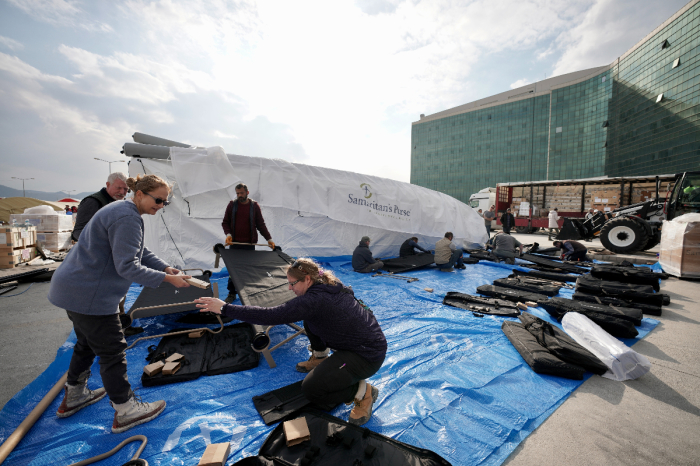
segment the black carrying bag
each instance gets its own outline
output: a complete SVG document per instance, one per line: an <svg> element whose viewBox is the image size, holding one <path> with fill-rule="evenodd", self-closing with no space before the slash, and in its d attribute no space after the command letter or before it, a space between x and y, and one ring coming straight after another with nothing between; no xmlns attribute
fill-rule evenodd
<svg viewBox="0 0 700 466"><path fill-rule="evenodd" d="M594 265L591 270L591 275L596 278L639 285L645 285L652 286L655 292L660 292L660 287L659 280L664 276L667 278L666 274L659 274L649 271L644 270L640 267L638 271L636 267L619 267L607 265Z"/></svg>
<svg viewBox="0 0 700 466"><path fill-rule="evenodd" d="M181 367L175 374L165 375L161 373L151 376L143 373L141 377L142 386L147 387L183 382L196 379L201 375L216 375L237 372L252 369L259 365L260 354L254 351L251 346L254 334L253 327L245 322L227 326L218 334L205 333L201 338L189 338L188 334L183 334L163 337L157 346L149 348L149 354L146 359L150 363L161 361L176 353L182 354Z"/></svg>
<svg viewBox="0 0 700 466"><path fill-rule="evenodd" d="M544 347L561 360L581 367L588 371L598 375L604 374L608 368L603 362L592 353L579 344L561 329L527 312L523 312L520 316L519 319L524 326L536 339L540 345Z"/></svg>
<svg viewBox="0 0 700 466"><path fill-rule="evenodd" d="M255 408L267 426L278 422L282 419L295 413L308 406L317 408L325 411L329 411L335 408L335 406L319 406L311 402L303 395L302 388L302 384L303 380L291 384L277 389L261 395L255 396L252 398Z"/></svg>
<svg viewBox="0 0 700 466"><path fill-rule="evenodd" d="M539 344L537 340L525 327L522 323L511 321L504 321L501 328L508 339L525 361L532 369L535 373L557 376L577 380L582 380L585 370L580 366L563 361L554 355L547 349Z"/></svg>
<svg viewBox="0 0 700 466"><path fill-rule="evenodd" d="M373 466L450 466L450 463L433 451L418 448L382 435L360 426L356 426L316 409L307 407L287 417L284 421L304 417L310 433L310 440L287 448L283 422L274 428L261 447L256 457L245 458L233 464L239 466L290 466L294 465Z"/></svg>
<svg viewBox="0 0 700 466"><path fill-rule="evenodd" d="M634 338L639 334L635 326L635 322L641 323L642 310L627 308L612 308L610 306L571 300L563 298L552 298L545 301L538 301L538 305L543 308L553 317L559 322L567 312L577 312L584 315L597 324L611 335L620 338Z"/></svg>
<svg viewBox="0 0 700 466"><path fill-rule="evenodd" d="M652 304L657 306L666 305L671 301L667 294L655 293L653 287L648 285L638 285L599 279L588 274L578 277L576 284L576 291L582 291L591 294L617 297L628 301Z"/></svg>
<svg viewBox="0 0 700 466"><path fill-rule="evenodd" d="M499 258L491 252L483 250L470 250L467 251L472 259L480 260L484 260L494 262L499 262Z"/></svg>
<svg viewBox="0 0 700 466"><path fill-rule="evenodd" d="M409 256L382 260L383 264L382 270L392 273L400 273L421 268L426 267L434 263L434 255L430 253L421 253Z"/></svg>
<svg viewBox="0 0 700 466"><path fill-rule="evenodd" d="M588 272L588 269L567 263L556 261L539 256L531 254L522 254L519 258L538 265L547 267L551 269L559 269L570 273L583 274Z"/></svg>
<svg viewBox="0 0 700 466"><path fill-rule="evenodd" d="M542 294L534 293L491 285L482 285L477 288L477 292L486 296L503 299L514 302L525 302L529 301L534 302L545 301L549 298Z"/></svg>
<svg viewBox="0 0 700 466"><path fill-rule="evenodd" d="M443 300L443 304L462 309L468 310L478 314L485 314L506 317L516 317L520 315L520 310L513 302L494 298L487 298L465 294L457 292L447 292Z"/></svg>
<svg viewBox="0 0 700 466"><path fill-rule="evenodd" d="M533 279L522 276L518 277L501 278L493 280L493 285L500 287L510 288L518 290L540 294L547 296L554 296L558 294L561 287L550 284L543 283L541 280Z"/></svg>
<svg viewBox="0 0 700 466"><path fill-rule="evenodd" d="M537 270L531 270L526 272L514 268L511 275L516 276L533 277L552 281L561 282L575 282L579 275L569 274L563 273L549 272Z"/></svg>
<svg viewBox="0 0 700 466"><path fill-rule="evenodd" d="M638 308L645 314L649 315L660 316L662 312L661 306L643 303L634 302L610 296L600 296L579 291L576 291L573 295L574 300L615 306L620 307L627 307Z"/></svg>

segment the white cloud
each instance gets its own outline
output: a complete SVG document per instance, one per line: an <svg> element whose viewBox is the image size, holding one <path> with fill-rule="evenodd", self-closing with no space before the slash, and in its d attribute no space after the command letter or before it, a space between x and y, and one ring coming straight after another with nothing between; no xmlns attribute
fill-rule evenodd
<svg viewBox="0 0 700 466"><path fill-rule="evenodd" d="M556 42L562 54L555 67L553 75L559 75L571 72L610 64L671 16L685 4L687 0L672 0L664 2L641 2L637 0L597 0L592 6L583 19L574 27L561 33Z"/></svg>
<svg viewBox="0 0 700 466"><path fill-rule="evenodd" d="M237 136L233 134L227 134L223 132L216 130L212 133L215 137L227 139L238 139L238 136Z"/></svg>
<svg viewBox="0 0 700 466"><path fill-rule="evenodd" d="M531 83L528 79L524 78L522 79L520 79L511 84L510 85L510 89L514 89L525 86Z"/></svg>
<svg viewBox="0 0 700 466"><path fill-rule="evenodd" d="M101 32L113 32L113 28L106 23L99 21L94 21L87 19L87 15L85 11L77 6L79 2L68 0L6 0L36 20L54 25L80 28L88 31Z"/></svg>
<svg viewBox="0 0 700 466"><path fill-rule="evenodd" d="M52 82L62 84L72 84L71 80L58 76L45 74L15 56L10 55L0 52L0 70L7 72L19 78L25 79L29 79L46 82Z"/></svg>
<svg viewBox="0 0 700 466"><path fill-rule="evenodd" d="M14 51L18 50L22 50L25 46L23 44L17 41L7 37L3 36L0 35L0 44L5 47L9 49Z"/></svg>

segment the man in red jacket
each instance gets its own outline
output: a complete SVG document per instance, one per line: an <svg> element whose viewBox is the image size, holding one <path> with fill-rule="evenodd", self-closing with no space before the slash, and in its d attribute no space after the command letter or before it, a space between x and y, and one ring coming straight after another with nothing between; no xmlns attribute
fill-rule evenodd
<svg viewBox="0 0 700 466"><path fill-rule="evenodd" d="M269 247L274 250L275 245L267 228L264 221L259 204L255 201L248 198L249 191L246 185L242 183L235 187L237 199L228 203L222 224L223 230L226 235L225 244L232 249L255 249L255 245L258 241L258 231L267 241ZM229 294L225 301L226 303L230 303L234 301L236 297L236 291L233 283L229 277L228 288ZM247 243L245 244L233 244L235 243Z"/></svg>

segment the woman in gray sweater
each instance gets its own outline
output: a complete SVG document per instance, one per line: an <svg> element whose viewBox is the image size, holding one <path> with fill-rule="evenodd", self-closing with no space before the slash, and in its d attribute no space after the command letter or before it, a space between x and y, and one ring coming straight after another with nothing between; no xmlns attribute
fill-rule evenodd
<svg viewBox="0 0 700 466"><path fill-rule="evenodd" d="M135 398L127 377L126 344L118 314L118 304L133 282L155 288L165 281L176 287L190 286L184 279L189 277L168 265L144 247L144 225L141 216L145 214L153 215L167 204L171 188L164 180L154 175L140 176L136 178L127 178L127 186L135 193L132 199L113 202L98 211L83 230L79 241L53 275L48 298L51 303L66 310L68 317L72 322L77 339L69 367L63 400L57 412L58 417L68 417L108 395L115 410L112 432L119 433L151 420L165 409L165 401L146 403ZM95 356L100 356L100 373L105 388L89 390L87 383Z"/></svg>
<svg viewBox="0 0 700 466"><path fill-rule="evenodd" d="M377 401L379 390L364 380L379 370L386 356L387 344L385 337L373 313L356 300L351 289L347 288L329 271L321 270L313 260L302 258L296 260L287 270L288 287L298 296L279 306L267 308L263 307L230 305L216 298L200 298L198 306L201 310L222 314L250 323L264 325L278 325L302 320L313 351L311 358L297 365L297 371L309 373L301 384L304 395L311 401L321 405L336 405L343 402L354 406L349 416L349 422L358 425L366 423L371 416L373 404ZM329 356L330 347L335 351Z"/></svg>

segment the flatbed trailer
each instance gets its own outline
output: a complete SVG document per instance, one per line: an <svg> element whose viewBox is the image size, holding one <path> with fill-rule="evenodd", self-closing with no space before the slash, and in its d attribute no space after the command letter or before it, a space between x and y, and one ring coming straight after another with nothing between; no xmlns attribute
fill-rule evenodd
<svg viewBox="0 0 700 466"><path fill-rule="evenodd" d="M661 198L665 199L670 191L675 178L675 174L659 175L607 178L609 177L545 181L497 183L496 202L497 224L501 225L500 216L510 207L515 218L515 228L518 233L529 233L549 226L548 212L557 206L559 218L558 225L562 227L565 218L584 218L587 212L591 208L604 212L610 212L618 208L649 200L655 195L655 183L658 176L662 186Z"/></svg>

